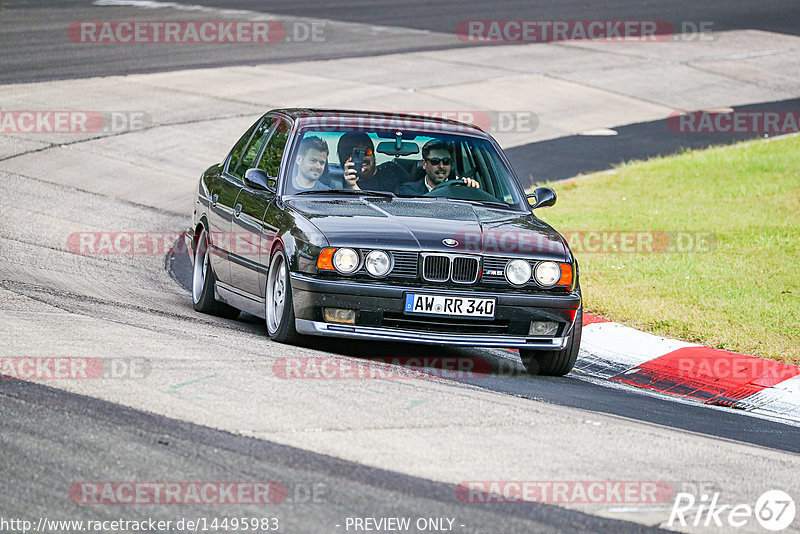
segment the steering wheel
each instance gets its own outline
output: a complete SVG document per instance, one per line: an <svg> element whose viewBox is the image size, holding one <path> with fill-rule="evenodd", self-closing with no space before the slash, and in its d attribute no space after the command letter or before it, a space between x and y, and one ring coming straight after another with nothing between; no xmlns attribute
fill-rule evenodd
<svg viewBox="0 0 800 534"><path fill-rule="evenodd" d="M443 182L435 187L429 192L422 196L431 197L444 197L459 200L471 200L493 202L498 202L497 198L485 191L479 188L469 186L462 179L455 179Z"/></svg>
<svg viewBox="0 0 800 534"><path fill-rule="evenodd" d="M478 167L476 166L469 171L462 175L462 178L466 177L467 178L474 178L478 171Z"/></svg>
<svg viewBox="0 0 800 534"><path fill-rule="evenodd" d="M448 180L441 183L436 186L430 191L425 196L435 192L440 193L449 191L452 187L469 187L463 180L459 179L451 179L453 180Z"/></svg>

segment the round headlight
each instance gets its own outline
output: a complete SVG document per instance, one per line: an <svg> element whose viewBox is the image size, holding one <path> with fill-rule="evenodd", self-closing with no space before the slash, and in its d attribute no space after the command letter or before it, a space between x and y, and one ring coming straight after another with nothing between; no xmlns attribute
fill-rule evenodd
<svg viewBox="0 0 800 534"><path fill-rule="evenodd" d="M547 287L555 285L561 277L561 269L556 263L547 261L538 264L535 270L535 276L538 283L543 286Z"/></svg>
<svg viewBox="0 0 800 534"><path fill-rule="evenodd" d="M365 262L366 269L372 276L381 277L387 274L391 268L391 260L389 256L386 252L379 250L373 250L366 255Z"/></svg>
<svg viewBox="0 0 800 534"><path fill-rule="evenodd" d="M354 272L359 267L359 255L355 250L348 248L341 248L336 251L333 256L333 266L340 272L346 274Z"/></svg>
<svg viewBox="0 0 800 534"><path fill-rule="evenodd" d="M505 277L511 284L519 286L523 285L529 281L531 276L531 266L527 261L520 259L515 259L508 262L505 269Z"/></svg>

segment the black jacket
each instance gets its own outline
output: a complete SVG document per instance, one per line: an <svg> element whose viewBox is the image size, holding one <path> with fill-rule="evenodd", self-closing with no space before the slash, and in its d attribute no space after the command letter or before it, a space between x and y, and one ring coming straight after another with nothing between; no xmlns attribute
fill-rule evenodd
<svg viewBox="0 0 800 534"><path fill-rule="evenodd" d="M396 192L397 195L417 196L427 194L428 190L425 183L425 178L417 181L411 182L402 183Z"/></svg>

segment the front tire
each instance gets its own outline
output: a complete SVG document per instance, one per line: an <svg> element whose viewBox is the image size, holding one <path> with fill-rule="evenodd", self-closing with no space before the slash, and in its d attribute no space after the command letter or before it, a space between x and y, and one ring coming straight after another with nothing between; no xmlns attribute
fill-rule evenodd
<svg viewBox="0 0 800 534"><path fill-rule="evenodd" d="M566 347L561 350L536 350L520 349L520 354L523 364L530 375L561 376L568 374L573 368L579 352L582 330L582 306L576 314L575 323L569 336Z"/></svg>
<svg viewBox="0 0 800 534"><path fill-rule="evenodd" d="M222 302L216 300L214 293L215 276L210 265L207 232L203 229L197 241L193 268L192 287L193 307L197 311L214 315L229 319L235 319L240 314L240 310Z"/></svg>
<svg viewBox="0 0 800 534"><path fill-rule="evenodd" d="M295 319L289 274L288 262L282 249L278 249L274 252L267 278L265 297L265 319L268 335L271 340L281 343L295 343L300 337L295 328Z"/></svg>

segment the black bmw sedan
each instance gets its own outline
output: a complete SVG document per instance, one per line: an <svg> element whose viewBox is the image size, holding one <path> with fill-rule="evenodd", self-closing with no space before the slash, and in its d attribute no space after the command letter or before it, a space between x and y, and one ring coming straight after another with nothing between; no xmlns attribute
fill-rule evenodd
<svg viewBox="0 0 800 534"><path fill-rule="evenodd" d="M193 261L192 297L195 310L234 318L241 310L265 319L270 339L290 343L305 335L466 346L517 348L529 373L563 375L572 369L580 346L582 305L577 263L562 235L534 215L533 210L555 204L554 190L542 187L527 197L500 147L491 136L475 126L443 119L410 115L318 109L284 109L267 112L240 137L223 161L206 169L199 182L191 227L185 236Z"/></svg>

